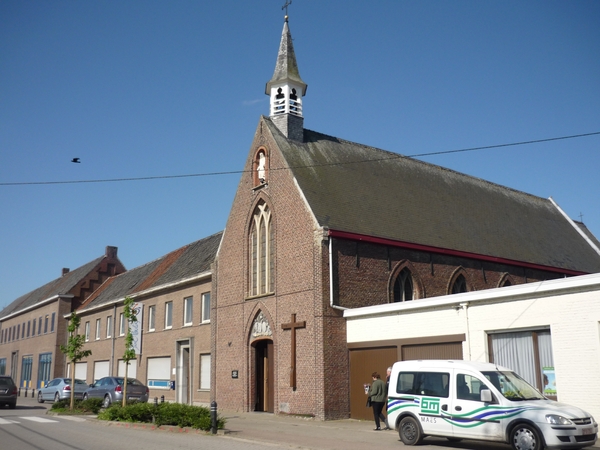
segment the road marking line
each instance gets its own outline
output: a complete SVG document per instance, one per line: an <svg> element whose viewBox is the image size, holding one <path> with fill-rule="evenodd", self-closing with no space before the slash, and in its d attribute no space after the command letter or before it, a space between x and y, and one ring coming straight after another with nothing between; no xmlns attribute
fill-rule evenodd
<svg viewBox="0 0 600 450"><path fill-rule="evenodd" d="M32 416L30 417L19 417L19 419L29 420L32 421L42 423L56 423L60 422L56 420L52 420L39 417Z"/></svg>
<svg viewBox="0 0 600 450"><path fill-rule="evenodd" d="M18 423L20 422L8 420L6 419L0 418L0 425L13 424Z"/></svg>

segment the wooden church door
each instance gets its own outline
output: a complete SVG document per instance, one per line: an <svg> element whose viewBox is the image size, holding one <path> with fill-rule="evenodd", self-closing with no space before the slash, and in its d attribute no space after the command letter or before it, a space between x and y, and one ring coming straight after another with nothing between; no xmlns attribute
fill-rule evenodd
<svg viewBox="0 0 600 450"><path fill-rule="evenodd" d="M253 344L255 351L255 393L256 391L255 411L274 412L274 363L273 340L262 339Z"/></svg>

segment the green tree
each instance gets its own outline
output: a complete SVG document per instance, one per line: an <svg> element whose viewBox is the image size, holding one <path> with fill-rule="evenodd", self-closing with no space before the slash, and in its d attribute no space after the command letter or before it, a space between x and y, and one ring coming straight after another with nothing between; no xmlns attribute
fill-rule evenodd
<svg viewBox="0 0 600 450"><path fill-rule="evenodd" d="M127 320L128 326L127 332L125 338L125 350L123 355L123 359L125 364L125 371L122 406L126 406L127 392L127 388L128 366L130 361L136 358L135 350L133 347L133 336L131 330L131 324L138 321L133 305L134 305L134 300L127 296L124 301L124 309L123 313L126 320Z"/></svg>
<svg viewBox="0 0 600 450"><path fill-rule="evenodd" d="M76 363L92 354L92 350L83 350L82 348L85 343L85 336L78 334L80 319L76 314L74 310L70 317L68 328L69 335L66 346L60 344L60 349L67 357L71 364L71 385L70 410L73 410L74 406L75 374L75 367Z"/></svg>

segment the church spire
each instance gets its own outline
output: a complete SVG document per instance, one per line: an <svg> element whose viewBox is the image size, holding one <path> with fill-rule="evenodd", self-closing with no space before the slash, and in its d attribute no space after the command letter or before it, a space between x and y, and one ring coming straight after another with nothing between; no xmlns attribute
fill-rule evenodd
<svg viewBox="0 0 600 450"><path fill-rule="evenodd" d="M302 141L303 137L302 97L306 94L307 85L302 80L300 76L293 46L292 39L288 24L288 17L286 14L274 75L266 85L265 93L270 96L270 117L274 123L287 138Z"/></svg>

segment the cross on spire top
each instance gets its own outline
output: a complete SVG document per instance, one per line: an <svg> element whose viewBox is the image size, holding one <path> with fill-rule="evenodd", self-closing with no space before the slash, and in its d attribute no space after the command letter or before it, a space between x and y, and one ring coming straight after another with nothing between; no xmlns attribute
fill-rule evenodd
<svg viewBox="0 0 600 450"><path fill-rule="evenodd" d="M291 6L292 0L286 0L285 4L282 6L282 10L285 9L285 19L287 22L288 18L288 8L290 4Z"/></svg>

